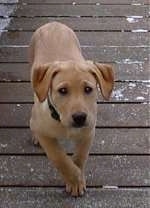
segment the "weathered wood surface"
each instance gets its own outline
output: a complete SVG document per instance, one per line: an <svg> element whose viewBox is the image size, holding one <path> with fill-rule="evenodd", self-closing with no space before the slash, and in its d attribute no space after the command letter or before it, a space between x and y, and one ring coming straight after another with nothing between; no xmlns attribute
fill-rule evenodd
<svg viewBox="0 0 150 208"><path fill-rule="evenodd" d="M23 207L46 207L85 208L89 207L96 208L149 208L150 189L149 170L150 170L149 145L150 125L148 104L150 84L148 80L150 75L148 53L149 38L148 33L149 29L148 18L149 13L148 0L126 0L122 1L118 0L82 0L78 1L66 0L61 1L37 0L38 1L30 0L0 0L0 12L1 10L0 27L1 31L0 38L0 145L0 195L1 203L0 207L4 208L9 207L14 208ZM104 62L113 63L115 70L115 88L110 101L106 103L100 98L101 104L98 104L98 117L95 140L91 149L86 171L88 190L85 196L79 199L73 199L64 193L64 184L60 176L45 156L45 154L41 148L32 145L31 134L29 127L29 121L33 97L29 82L30 78L27 50L32 32L38 27L45 23L52 21L61 21L74 29L81 42L83 52L86 58ZM73 146L72 142L60 141L70 155L73 151ZM112 190L110 186L115 186Z"/></svg>
<svg viewBox="0 0 150 208"><path fill-rule="evenodd" d="M145 81L149 80L150 73L149 66L149 62L141 62L135 61L137 62L133 62L129 59L124 60L124 63L122 63L113 64L114 66L115 80L128 81ZM13 63L9 62L11 63L0 63L0 81L6 82L13 81L17 82L24 81L29 81L30 79L30 72L29 65L26 63Z"/></svg>
<svg viewBox="0 0 150 208"><path fill-rule="evenodd" d="M80 17L75 18L69 17L41 17L35 18L37 17L28 17L22 18L24 17L18 18L11 18L1 19L1 23L0 24L6 24L9 20L10 22L9 24L5 29L17 31L32 31L36 29L42 25L53 21L58 21L67 25L76 31L93 31L91 30L98 31L137 31L142 29L145 30L149 30L148 18L140 17L135 17L137 16L133 17L133 21L131 22L130 23L131 19L127 19L130 17L122 17L124 18L118 17L104 17L96 18L86 17L78 18Z"/></svg>
<svg viewBox="0 0 150 208"><path fill-rule="evenodd" d="M149 141L150 129L142 128L100 128L96 128L96 133L94 141L89 154L130 154L130 155L134 154L138 154L140 155L145 154L149 154ZM42 154L43 150L38 146L34 146L32 142L32 135L29 128L19 128L15 127L17 128L0 128L0 154L4 155L5 154L23 154L27 155L30 154ZM61 143L64 147L68 153L72 153L74 144L70 141L60 140Z"/></svg>
<svg viewBox="0 0 150 208"><path fill-rule="evenodd" d="M139 16L148 17L148 13L149 9L148 9L147 5L139 5L141 6L133 5L125 5L121 7L120 5L109 5L52 5L45 5L41 4L40 6L36 4L35 5L31 5L25 4L23 5L21 4L16 5L13 6L17 8L16 9L15 13L14 11L10 16L9 7L12 7L12 5L0 5L0 7L2 11L1 16L5 16L18 17L22 17L26 16L31 17L38 17L44 16L42 17L59 16L83 16L100 17L108 16L112 17L116 16L120 17L131 16ZM5 9L6 6L8 10Z"/></svg>
<svg viewBox="0 0 150 208"><path fill-rule="evenodd" d="M82 47L82 50L83 54L86 59L91 59L97 61L104 62L108 62L112 61L118 63L116 62L120 62L122 63L126 61L135 62L137 62L137 60L140 62L148 61L148 48L146 47L140 46L142 47L132 47L124 46L126 47L120 46L122 47L113 46L115 47L103 46L99 47L93 46L95 47L86 46L88 47L84 46L86 47ZM28 59L28 46L11 46L13 47L7 46L1 46L0 49L0 62L26 62ZM140 57L139 55L140 53Z"/></svg>
<svg viewBox="0 0 150 208"><path fill-rule="evenodd" d="M138 46L140 47L141 45L147 47L147 46L149 42L149 34L147 33L135 33L127 32L123 33L113 32L77 32L76 34L80 42L81 46L85 47L92 46L116 46L114 47L120 46L118 47L125 46ZM1 37L1 45L24 45L28 45L30 42L33 32L22 32L16 31L18 32L14 32L10 31L12 32L3 32L3 33Z"/></svg>
<svg viewBox="0 0 150 208"><path fill-rule="evenodd" d="M77 208L81 207L90 208L119 208L125 207L126 208L149 208L149 194L150 194L148 189L127 189L129 190L123 189L110 189L92 188L88 189L86 195L77 199L78 198L73 198L69 197L65 192L62 192L63 188L0 188L1 207L4 208L8 207L9 204L11 208L21 207L22 208L27 208L25 207L31 208L36 207L41 208L45 207L56 208Z"/></svg>
<svg viewBox="0 0 150 208"><path fill-rule="evenodd" d="M148 127L149 125L149 115L148 117L149 109L149 105L147 104L98 104L98 111L97 118L98 116L97 122L97 126L104 127L144 127ZM1 110L0 114L0 118L3 118L0 121L0 126L5 127L12 127L17 126L15 127L20 127L24 126L25 127L29 126L29 121L31 109L32 104L21 104L17 103L19 104L0 104L0 108Z"/></svg>
<svg viewBox="0 0 150 208"><path fill-rule="evenodd" d="M62 0L55 0L51 1L47 0L19 0L20 1L18 2L18 0L0 0L0 3L28 3L28 4L32 3L33 4L41 4L39 3L46 4L67 4L65 3L72 4L94 4L98 3L103 4L117 4L121 5L130 4L136 5L137 4L149 4L149 1L147 0L125 0L122 2L119 0L112 0L114 1L108 0L82 0L78 1L68 0L63 0L63 3Z"/></svg>
<svg viewBox="0 0 150 208"><path fill-rule="evenodd" d="M112 186L150 186L149 175L149 170L150 166L149 161L149 156L111 156L90 156L88 159L88 165L86 169L85 173L87 177L87 186L105 186L107 185ZM37 156L0 156L0 167L1 173L0 182L0 186L8 186L12 185L17 186L57 186L64 185L60 173L58 173L46 156L35 155Z"/></svg>
<svg viewBox="0 0 150 208"><path fill-rule="evenodd" d="M147 102L149 101L149 97L150 83L140 83L128 82L125 82L121 83L115 83L114 89L110 100L107 102L138 102L136 103L143 102ZM11 102L33 102L33 94L32 90L31 83L9 83L5 82L7 83L0 83L0 92L1 96L0 99L0 103ZM103 101L102 97L100 95L99 101Z"/></svg>

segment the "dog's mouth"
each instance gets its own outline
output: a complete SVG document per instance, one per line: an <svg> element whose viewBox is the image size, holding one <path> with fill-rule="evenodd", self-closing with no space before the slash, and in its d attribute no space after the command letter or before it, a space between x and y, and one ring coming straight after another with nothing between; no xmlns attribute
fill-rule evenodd
<svg viewBox="0 0 150 208"><path fill-rule="evenodd" d="M88 126L88 124L86 123L82 124L78 124L73 122L71 126L74 128L80 129L81 128L87 128Z"/></svg>

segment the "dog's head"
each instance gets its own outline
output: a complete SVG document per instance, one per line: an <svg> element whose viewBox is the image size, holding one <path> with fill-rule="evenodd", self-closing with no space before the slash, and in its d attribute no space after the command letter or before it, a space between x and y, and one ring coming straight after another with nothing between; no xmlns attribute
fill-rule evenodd
<svg viewBox="0 0 150 208"><path fill-rule="evenodd" d="M85 61L85 63L78 63L71 61L67 61L65 62L56 62L40 66L33 70L32 81L34 90L40 102L42 102L50 95L52 102L60 116L60 119L63 125L67 127L74 127L79 128L89 126L87 127L92 127L95 125L96 115L97 85L98 83L102 94L105 99L109 99L110 95L112 91L114 80L112 67L108 65L98 63L94 63L90 61Z"/></svg>

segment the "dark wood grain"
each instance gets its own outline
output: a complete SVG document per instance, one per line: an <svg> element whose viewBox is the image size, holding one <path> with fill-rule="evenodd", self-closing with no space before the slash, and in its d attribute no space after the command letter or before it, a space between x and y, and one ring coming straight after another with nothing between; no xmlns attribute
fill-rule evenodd
<svg viewBox="0 0 150 208"><path fill-rule="evenodd" d="M141 62L148 61L148 48L146 47L140 46L142 47L115 47L117 46L111 47L103 47L105 46L99 47L87 47L89 46L82 48L82 50L83 54L86 59L91 59L96 61L105 62L111 62L122 63L131 62L129 63L137 62ZM12 47L7 46L9 47L0 47L0 62L8 62L6 63L13 62L27 62L28 60L28 46L24 46L20 47L16 46ZM139 55L140 53L140 57Z"/></svg>
<svg viewBox="0 0 150 208"><path fill-rule="evenodd" d="M74 5L45 5L41 4L40 6L36 4L34 5L22 4L18 4L17 9L11 16L20 17L25 16L29 17L42 16L44 17L49 16L94 16L92 17L101 16L120 16L140 16L147 17L149 9L146 5L139 5L141 6L133 5L125 5L121 7L120 5L111 5L111 7L108 5ZM10 15L5 8L6 7L8 8L7 9L13 5L1 5L1 8L6 12L3 14L8 16Z"/></svg>
<svg viewBox="0 0 150 208"><path fill-rule="evenodd" d="M90 59L98 61L104 61L106 62L113 61L117 63L119 62L123 63L127 61L128 59L132 64L132 62L143 61L148 61L148 48L146 47L147 48L140 46L142 47L136 47L132 46L134 47L107 47L83 48L83 53L86 59ZM140 53L140 57L139 55Z"/></svg>
<svg viewBox="0 0 150 208"><path fill-rule="evenodd" d="M146 47L148 45L149 41L149 34L147 33L142 33L120 32L76 32L76 34L80 42L81 46L120 46L118 47L125 46L138 46L140 47L141 45ZM11 32L13 31L9 32L3 32L0 39L1 43L1 45L27 45L30 43L31 37L33 34L33 32L21 32L17 31Z"/></svg>
<svg viewBox="0 0 150 208"><path fill-rule="evenodd" d="M0 81L14 81L18 82L23 81L29 81L30 79L30 74L29 65L26 63L0 63Z"/></svg>
<svg viewBox="0 0 150 208"><path fill-rule="evenodd" d="M104 104L102 105L98 105L98 113L97 118L98 118L97 122L97 126L120 126L149 126L149 120L148 116L149 108L147 105L143 104L135 104L131 105L125 104L111 104L113 105L107 104L109 105Z"/></svg>
<svg viewBox="0 0 150 208"><path fill-rule="evenodd" d="M134 126L141 127L149 126L149 116L148 118L149 106L146 104L99 104L98 107L98 116L97 125L103 127L122 127L127 126L125 127L130 127ZM31 110L31 104L21 104L17 103L19 104L0 104L0 110L1 108L0 115L0 126L2 127L6 126L9 127L14 126L18 127L25 126L29 126L29 121Z"/></svg>
<svg viewBox="0 0 150 208"><path fill-rule="evenodd" d="M143 154L149 154L149 141L150 129L140 128L142 129L134 128L116 128L110 129L112 128L100 129L96 128L96 133L94 141L90 151L90 154L136 154L142 155ZM22 154L26 155L31 154L42 154L44 153L42 149L38 146L33 145L32 141L32 137L30 129L26 128L16 128L12 129L10 128L4 129L6 128L1 128L0 131L0 154ZM74 147L73 143L68 140L60 140L61 145L65 148L66 152L71 153L74 151L73 148Z"/></svg>
<svg viewBox="0 0 150 208"><path fill-rule="evenodd" d="M114 89L110 100L107 102L138 102L136 103L143 102L148 102L149 100L149 93L150 83L140 83L124 82L122 83L115 83ZM0 83L0 103L11 102L33 102L33 92L31 87L31 83L10 83L4 82L6 83ZM99 101L104 101L100 93Z"/></svg>
<svg viewBox="0 0 150 208"><path fill-rule="evenodd" d="M149 185L149 156L138 156L140 157L132 156L91 156L88 160L86 169L87 183L88 186L103 186L108 185L113 186L111 185L120 186L140 186ZM0 183L1 186L17 185L24 186L59 186L64 184L60 175L56 170L48 159L44 156L1 156L0 159L1 174Z"/></svg>
<svg viewBox="0 0 150 208"><path fill-rule="evenodd" d="M93 18L89 17L75 18L68 17L70 18L60 17L37 17L39 18L33 17L28 17L22 18L24 17L19 18L15 17L13 18L5 29L12 30L17 30L24 31L22 30L32 31L36 29L46 23L54 21L58 21L67 25L73 29L77 31L81 30L82 31L93 31L91 30L98 31L109 31L113 30L113 31L117 30L122 31L129 31L141 29L145 30L149 30L148 19L149 18L142 18L142 15L141 18L134 18L135 22L134 20L131 24L127 19L127 17L121 17L123 18L117 17L107 17ZM10 19L8 18L6 19L1 19L1 23L6 24L6 22Z"/></svg>
<svg viewBox="0 0 150 208"><path fill-rule="evenodd" d="M121 63L113 64L114 66L115 80L119 80L126 81L124 80L133 81L147 81L150 75L149 66L149 62L138 62L138 61L134 63L133 64L131 60L126 60L125 63ZM29 67L27 63L0 63L0 81L7 81L5 82L13 81L17 82L24 81L29 81L30 79L30 71Z"/></svg>
<svg viewBox="0 0 150 208"><path fill-rule="evenodd" d="M103 4L117 4L121 5L128 4L149 4L149 1L147 0L125 0L122 2L119 0L113 0L113 2L110 0L84 0L74 1L75 3L71 0L63 0L63 2L60 0L55 0L51 1L47 0L19 0L19 3L26 3L31 4L29 3L35 4L94 4L98 3ZM18 0L0 0L0 3L6 3L4 4L11 3L18 3Z"/></svg>
<svg viewBox="0 0 150 208"><path fill-rule="evenodd" d="M41 208L45 207L58 208L69 208L88 207L99 208L97 207L114 208L122 208L122 204L126 208L149 208L149 189L127 189L129 190L121 189L110 189L92 188L88 189L86 195L77 199L78 198L73 198L69 197L64 191L64 189L56 188L1 188L0 190L1 202L1 206L4 208L8 206L12 208L16 208L16 203L18 207L27 208L25 207L31 208L35 207Z"/></svg>

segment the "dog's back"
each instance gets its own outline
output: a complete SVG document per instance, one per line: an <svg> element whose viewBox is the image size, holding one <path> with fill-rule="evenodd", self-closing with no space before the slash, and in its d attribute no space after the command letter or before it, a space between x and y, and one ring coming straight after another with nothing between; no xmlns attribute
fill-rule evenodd
<svg viewBox="0 0 150 208"><path fill-rule="evenodd" d="M74 32L70 28L65 25L58 22L54 22L46 24L45 25L36 30L32 37L30 47L30 59L31 65L35 63L38 64L38 63L42 64L51 62L56 61L76 60L79 61L83 60L83 59L80 48L79 42Z"/></svg>

